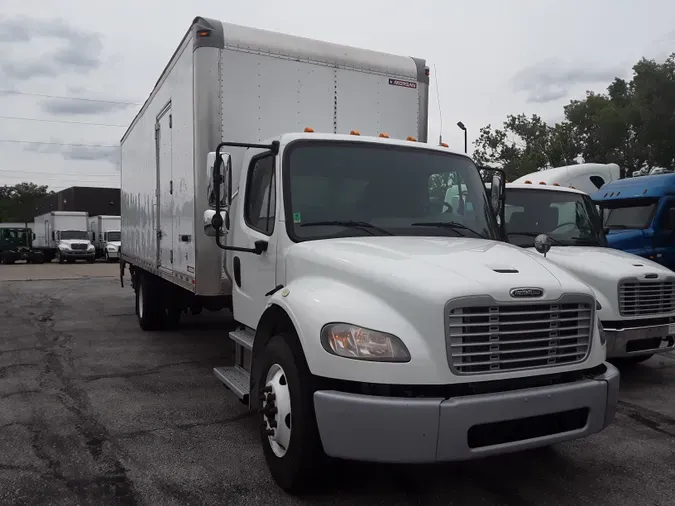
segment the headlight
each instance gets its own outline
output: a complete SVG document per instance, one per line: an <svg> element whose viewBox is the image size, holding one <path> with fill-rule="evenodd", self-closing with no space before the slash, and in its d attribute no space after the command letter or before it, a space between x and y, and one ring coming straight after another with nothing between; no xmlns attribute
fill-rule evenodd
<svg viewBox="0 0 675 506"><path fill-rule="evenodd" d="M410 354L401 340L393 335L344 323L333 323L323 326L321 333L321 344L327 352L342 357L363 360L386 362L410 362Z"/></svg>
<svg viewBox="0 0 675 506"><path fill-rule="evenodd" d="M88 245L87 247L88 248L86 249L90 251L95 249L96 248L92 245Z"/></svg>
<svg viewBox="0 0 675 506"><path fill-rule="evenodd" d="M115 251L116 249L117 248L113 245L107 245L107 250L110 251Z"/></svg>

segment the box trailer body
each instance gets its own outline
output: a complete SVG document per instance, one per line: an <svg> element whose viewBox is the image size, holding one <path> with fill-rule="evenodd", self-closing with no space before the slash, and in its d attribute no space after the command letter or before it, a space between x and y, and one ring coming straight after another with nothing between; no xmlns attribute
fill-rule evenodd
<svg viewBox="0 0 675 506"><path fill-rule="evenodd" d="M98 258L103 257L107 260L113 260L118 258L121 244L121 217L110 215L101 215L97 216L90 216L88 219L90 237L96 249L96 255Z"/></svg>
<svg viewBox="0 0 675 506"><path fill-rule="evenodd" d="M36 216L34 220L36 237L33 243L33 247L44 252L46 261L50 261L58 256L60 261L82 259L93 261L95 249L89 238L88 227L88 216L87 212L67 211L52 211L45 214Z"/></svg>
<svg viewBox="0 0 675 506"><path fill-rule="evenodd" d="M477 166L467 155L427 144L428 75L424 60L388 55L196 18L151 94L121 141L122 219L121 283L129 264L139 326L147 331L177 327L182 311L230 307L238 326L228 334L235 346L235 363L214 368L215 376L260 418L261 445L272 476L286 490L297 491L321 478L325 457L397 463L465 460L576 439L602 430L614 417L619 378L617 370L605 361L606 352L592 289L576 277L542 258L505 243L494 212L503 218L504 177L494 177L489 201Z"/></svg>
<svg viewBox="0 0 675 506"><path fill-rule="evenodd" d="M0 229L7 228L18 229L23 228L27 228L31 230L32 231L34 231L34 222L32 221L30 222L0 222Z"/></svg>
<svg viewBox="0 0 675 506"><path fill-rule="evenodd" d="M394 138L415 137L424 142L427 136L428 76L424 61L413 58L396 56L198 18L177 49L149 97L121 141L121 201L123 258L202 296L222 296L231 293L231 285L222 268L222 251L202 233L202 213L206 205L206 165L208 152L222 140L259 141L283 132L300 132L310 126L318 132L348 133L355 129L364 135L385 133ZM243 149L233 151L233 163L242 163ZM209 37L199 37L201 29L209 29Z"/></svg>

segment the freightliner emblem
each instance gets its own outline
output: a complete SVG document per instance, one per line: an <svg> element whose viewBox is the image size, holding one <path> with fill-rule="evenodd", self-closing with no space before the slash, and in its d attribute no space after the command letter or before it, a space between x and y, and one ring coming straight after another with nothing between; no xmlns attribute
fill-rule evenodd
<svg viewBox="0 0 675 506"><path fill-rule="evenodd" d="M510 296L514 298L534 298L543 296L543 289L537 288L528 287L526 288L515 288L510 290Z"/></svg>

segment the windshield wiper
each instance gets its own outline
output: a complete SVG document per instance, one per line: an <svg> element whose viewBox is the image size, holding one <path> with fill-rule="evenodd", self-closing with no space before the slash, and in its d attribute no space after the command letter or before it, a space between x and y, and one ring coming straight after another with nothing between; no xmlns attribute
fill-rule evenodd
<svg viewBox="0 0 675 506"><path fill-rule="evenodd" d="M395 234L390 231L367 222L347 220L345 221L334 220L332 221L321 221L309 222L301 224L300 227L313 226L340 226L348 228L359 228L366 231L372 235L377 235L372 232L377 231L384 235L392 236Z"/></svg>
<svg viewBox="0 0 675 506"><path fill-rule="evenodd" d="M522 236L535 238L540 235L542 235L542 233L534 232L507 232L507 236L516 235L520 235ZM545 234L553 243L561 246L565 245L560 241L554 238L547 234Z"/></svg>
<svg viewBox="0 0 675 506"><path fill-rule="evenodd" d="M478 236L478 237L485 238L483 235L476 231L471 228L459 223L455 222L449 222L438 221L434 222L420 222L412 223L411 226L423 226L432 227L449 228L454 230L458 232L461 230L466 230ZM460 232L463 237L466 237L466 235Z"/></svg>

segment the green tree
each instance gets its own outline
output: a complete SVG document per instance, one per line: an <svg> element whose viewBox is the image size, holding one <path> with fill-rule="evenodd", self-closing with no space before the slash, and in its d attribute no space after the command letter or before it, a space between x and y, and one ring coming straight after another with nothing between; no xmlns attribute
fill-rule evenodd
<svg viewBox="0 0 675 506"><path fill-rule="evenodd" d="M47 185L38 185L28 182L25 182L14 185L5 185L0 187L0 222L17 221L21 221L22 217L22 210L27 204L40 197L53 193L53 191L49 191Z"/></svg>
<svg viewBox="0 0 675 506"><path fill-rule="evenodd" d="M580 148L574 129L567 123L559 123L549 127L538 115L528 116L521 114L508 116L501 129L493 129L491 125L482 128L475 144L474 158L478 164L502 168L511 180L526 174L543 168L574 163L579 154Z"/></svg>
<svg viewBox="0 0 675 506"><path fill-rule="evenodd" d="M675 76L675 52L662 63L643 58L633 68L633 78L629 81L617 78L608 86L607 93L588 92L583 100L573 100L564 107L565 120L552 126L547 125L539 116L509 115L501 129L494 129L489 125L481 129L474 154L476 162L503 168L513 178L547 167L553 167L580 162L617 163L625 175L639 169L657 167L675 168Z"/></svg>

